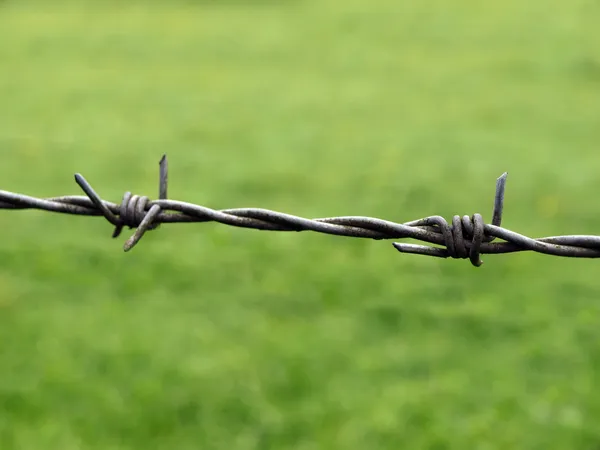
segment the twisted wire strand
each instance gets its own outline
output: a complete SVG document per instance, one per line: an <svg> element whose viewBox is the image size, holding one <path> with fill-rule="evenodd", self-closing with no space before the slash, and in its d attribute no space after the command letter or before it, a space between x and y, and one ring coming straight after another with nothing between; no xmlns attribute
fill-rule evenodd
<svg viewBox="0 0 600 450"><path fill-rule="evenodd" d="M189 203L167 199L168 170L166 154L159 161L159 200L151 200L147 197L125 193L120 204L104 201L81 174L75 174L75 180L87 196L64 196L48 198L38 198L0 190L0 209L13 210L35 209L72 215L103 216L114 227L113 238L118 237L125 226L136 231L124 244L124 251L130 251L147 231L158 228L162 223L216 222L231 226L270 231L310 231L332 235L380 240L387 239L415 239L431 245L424 245L396 242L392 244L399 252L445 258L468 259L476 268L483 263L479 255L530 251L563 257L600 258L600 236L582 235L553 236L533 239L501 227L506 179L506 172L497 179L492 220L492 224L485 224L480 213L469 216L454 216L450 225L442 216L432 216L405 223L397 223L372 217L350 216L309 219L270 210L257 208L242 208L217 210ZM493 242L497 237L504 242Z"/></svg>

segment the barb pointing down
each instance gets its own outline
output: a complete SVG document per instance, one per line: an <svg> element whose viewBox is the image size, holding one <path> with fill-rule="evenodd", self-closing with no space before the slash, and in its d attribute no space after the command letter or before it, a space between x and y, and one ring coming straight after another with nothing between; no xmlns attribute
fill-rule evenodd
<svg viewBox="0 0 600 450"><path fill-rule="evenodd" d="M219 210L167 198L168 169L166 155L159 161L159 200L151 200L147 197L125 193L120 204L103 201L82 175L76 173L75 180L86 196L63 196L42 199L0 190L0 210L12 210L35 209L71 215L102 216L114 227L113 238L118 237L126 226L137 231L124 243L124 250L129 251L137 244L147 231L157 229L161 223L192 223L215 222L231 226L269 231L310 231L333 235L380 240L385 239L416 239L434 246L394 242L394 246L399 252L446 258L469 259L475 267L482 265L480 255L530 251L563 257L600 258L600 236L580 235L555 236L533 239L501 227L507 173L497 178L492 220L492 224L485 224L480 213L469 216L454 216L450 225L442 216L432 216L405 223L398 223L370 217L354 216L309 219L260 208L243 208ZM504 242L493 242L497 237Z"/></svg>

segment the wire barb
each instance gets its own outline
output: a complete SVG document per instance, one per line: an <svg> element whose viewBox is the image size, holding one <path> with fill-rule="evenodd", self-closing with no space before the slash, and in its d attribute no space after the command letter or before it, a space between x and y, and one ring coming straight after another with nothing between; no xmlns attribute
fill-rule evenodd
<svg viewBox="0 0 600 450"><path fill-rule="evenodd" d="M118 237L125 226L136 230L123 246L124 251L129 251L139 242L146 232L157 228L163 223L194 223L215 222L231 226L261 230L291 232L310 231L332 235L380 240L387 239L415 239L431 245L420 245L393 241L393 245L399 252L444 258L469 259L473 266L478 267L482 265L481 255L531 251L556 256L582 258L600 258L600 236L580 235L553 236L533 239L501 227L507 173L502 174L497 180L491 224L485 224L481 214L454 216L450 225L442 216L432 216L405 223L398 223L370 217L354 216L308 219L265 209L246 208L215 210L199 205L167 199L168 171L167 156L163 155L159 162L159 200L151 200L147 197L125 193L120 204L103 201L82 174L75 174L75 180L86 195L39 198L0 190L0 209L11 210L35 209L71 215L102 216L114 227L113 238ZM498 238L503 242L492 242Z"/></svg>
<svg viewBox="0 0 600 450"><path fill-rule="evenodd" d="M494 234L485 235L485 226L481 214L475 214L471 217L467 216L460 217L456 214L453 218L451 227L442 216L434 216L410 223L413 226L433 226L440 230L444 238L446 249L419 245L394 242L393 246L400 252L447 258L448 257L466 259L467 255L473 266L480 267L484 263L480 258L482 242L491 243L495 238ZM494 201L492 226L501 227L506 180L508 175L506 171L497 180ZM466 237L471 240L470 244L466 241ZM470 247L468 253L466 247Z"/></svg>
<svg viewBox="0 0 600 450"><path fill-rule="evenodd" d="M101 199L95 191L83 176L79 174L75 174L75 179L77 183L95 206L101 211L104 216L111 224L115 226L112 236L114 238L118 237L121 233L124 226L128 226L130 229L137 228L135 233L126 242L123 247L126 252L132 249L139 241L146 231L157 228L160 224L153 222L161 211L161 207L156 204L149 206L149 211L146 211L149 202L149 198L145 196L132 195L129 191L125 193L119 209L118 218ZM167 196L168 168L166 155L163 155L159 163L159 198L165 201Z"/></svg>

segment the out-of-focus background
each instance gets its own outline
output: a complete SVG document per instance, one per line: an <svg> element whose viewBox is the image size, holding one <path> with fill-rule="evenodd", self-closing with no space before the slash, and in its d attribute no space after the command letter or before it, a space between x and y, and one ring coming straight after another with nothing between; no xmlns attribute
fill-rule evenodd
<svg viewBox="0 0 600 450"><path fill-rule="evenodd" d="M484 256L485 265L476 270L468 262L399 254L388 241L361 240L308 233L267 233L212 224L169 224L149 233L131 253L121 251L125 236L111 240L112 228L104 219L66 216L34 211L0 211L0 449L292 449L597 449L600 445L600 282L598 261L559 258L529 253ZM81 195L72 175L80 171L104 199L119 202L125 190L156 197L158 160L165 151L170 161L170 197L215 208L264 207L307 217L362 215L402 222L426 216L481 213L490 221L496 177L508 170L504 226L530 236L600 233L600 31L600 3L592 1L347 1L104 1L3 1L0 11L0 189L38 196Z"/></svg>

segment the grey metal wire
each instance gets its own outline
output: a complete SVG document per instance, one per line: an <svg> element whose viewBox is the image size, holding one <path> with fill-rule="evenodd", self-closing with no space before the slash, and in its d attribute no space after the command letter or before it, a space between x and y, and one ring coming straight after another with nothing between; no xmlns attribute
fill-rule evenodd
<svg viewBox="0 0 600 450"><path fill-rule="evenodd" d="M34 209L66 214L90 216L104 216L115 228L112 237L117 238L125 226L137 230L124 244L124 251L130 251L148 230L155 229L163 223L215 222L237 227L271 231L311 231L333 235L380 240L409 238L436 245L432 246L396 242L392 245L400 252L446 258L469 259L476 268L483 263L480 258L480 254L494 254L530 251L563 257L600 258L600 236L584 235L553 236L533 239L501 227L505 187L507 176L506 172L497 179L492 220L492 224L485 224L481 215L465 216L454 216L450 225L442 216L432 216L405 223L396 223L371 217L355 216L308 219L265 209L245 208L217 210L189 203L167 199L168 172L166 154L159 161L159 200L154 200L126 192L120 204L103 201L82 175L75 173L75 180L87 196L63 196L42 199L0 190L0 208L13 210ZM505 242L492 242L497 238Z"/></svg>

